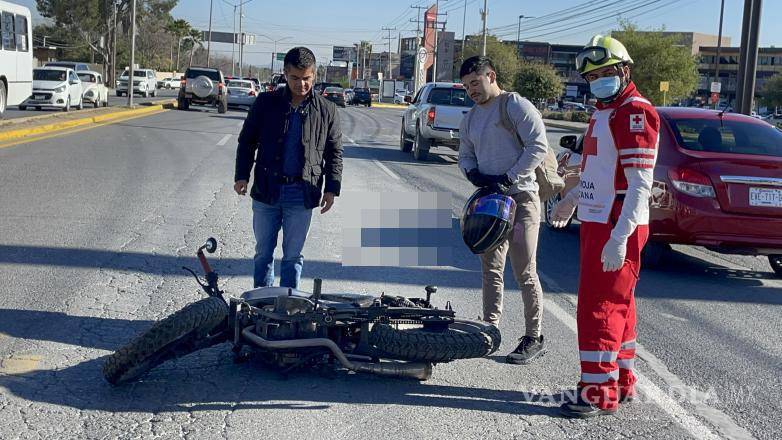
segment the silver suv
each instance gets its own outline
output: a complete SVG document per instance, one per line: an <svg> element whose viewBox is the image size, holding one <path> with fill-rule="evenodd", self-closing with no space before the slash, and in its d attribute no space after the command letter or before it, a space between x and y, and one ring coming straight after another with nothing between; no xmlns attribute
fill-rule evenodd
<svg viewBox="0 0 782 440"><path fill-rule="evenodd" d="M150 69L134 69L133 74L133 83L132 90L134 94L139 94L146 98L150 96L155 97L157 94L157 83L155 71ZM128 81L129 71L125 70L119 78L119 84L117 85L116 94L118 96L127 95L128 91Z"/></svg>
<svg viewBox="0 0 782 440"><path fill-rule="evenodd" d="M220 70L214 68L200 67L192 67L187 69L184 76L185 80L179 91L178 100L178 109L187 111L192 104L211 106L216 107L219 113L226 113L228 104L227 95L227 90L223 74Z"/></svg>

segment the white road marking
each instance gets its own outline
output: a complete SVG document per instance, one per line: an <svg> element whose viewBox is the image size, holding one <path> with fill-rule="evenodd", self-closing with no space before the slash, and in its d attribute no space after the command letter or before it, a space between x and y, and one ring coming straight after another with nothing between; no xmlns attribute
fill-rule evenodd
<svg viewBox="0 0 782 440"><path fill-rule="evenodd" d="M717 439L721 438L740 439L753 439L752 434L737 424L726 414L714 408L709 407L705 402L703 396L693 396L695 389L688 386L665 366L663 362L644 348L641 344L637 344L636 356L644 360L649 367L664 381L671 391L667 393L661 389L649 379L637 371L635 373L638 379L637 385L640 390L693 436L699 439ZM544 298L544 309L547 310L573 332L577 333L576 320L569 314L550 299ZM678 391L679 398L684 399L695 408L695 412L715 426L720 431L720 435L715 434L678 404L671 395ZM550 291L565 292L556 281L542 272L538 271L540 279L548 286ZM570 295L566 295L567 302L574 303Z"/></svg>
<svg viewBox="0 0 782 440"><path fill-rule="evenodd" d="M400 181L400 177L393 172L387 167L379 161L377 159L373 159L373 162L387 174L393 178Z"/></svg>
<svg viewBox="0 0 782 440"><path fill-rule="evenodd" d="M243 128L244 121L240 121L237 126L240 128Z"/></svg>
<svg viewBox="0 0 782 440"><path fill-rule="evenodd" d="M351 138L345 135L343 135L350 145L357 145L355 141Z"/></svg>
<svg viewBox="0 0 782 440"><path fill-rule="evenodd" d="M227 134L215 145L220 146L224 146L231 137L233 135L229 134Z"/></svg>

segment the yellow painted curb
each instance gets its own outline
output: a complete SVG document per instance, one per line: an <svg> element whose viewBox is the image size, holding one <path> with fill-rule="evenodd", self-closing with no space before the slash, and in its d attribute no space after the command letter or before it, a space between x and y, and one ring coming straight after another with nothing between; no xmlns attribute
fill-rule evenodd
<svg viewBox="0 0 782 440"><path fill-rule="evenodd" d="M404 109L408 107L407 106L398 104L378 103L373 103L372 105L373 107L384 108Z"/></svg>
<svg viewBox="0 0 782 440"><path fill-rule="evenodd" d="M141 107L135 109L119 111L95 116L49 124L23 129L11 130L4 132L0 132L0 142L5 142L68 129L95 123L102 123L130 116L141 115L161 110L169 103L162 103L160 104Z"/></svg>

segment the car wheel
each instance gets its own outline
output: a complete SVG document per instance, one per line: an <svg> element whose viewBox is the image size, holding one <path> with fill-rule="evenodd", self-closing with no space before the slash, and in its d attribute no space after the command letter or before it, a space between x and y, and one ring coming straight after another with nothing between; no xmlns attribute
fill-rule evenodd
<svg viewBox="0 0 782 440"><path fill-rule="evenodd" d="M148 98L149 96L149 91L144 91L143 94L142 94L144 98Z"/></svg>
<svg viewBox="0 0 782 440"><path fill-rule="evenodd" d="M100 106L100 102L99 100L95 100L93 104L94 108L99 108Z"/></svg>
<svg viewBox="0 0 782 440"><path fill-rule="evenodd" d="M563 231L567 229L571 225L572 221L572 216L564 227L560 228L555 227L552 223L552 216L554 210L561 200L561 194L556 194L544 202L544 220L546 224L551 230L556 231Z"/></svg>
<svg viewBox="0 0 782 440"><path fill-rule="evenodd" d="M78 110L82 110L84 109L84 105L83 98L81 98L77 107Z"/></svg>
<svg viewBox="0 0 782 440"><path fill-rule="evenodd" d="M152 97L156 97L157 95L157 90L153 90L151 94Z"/></svg>
<svg viewBox="0 0 782 440"><path fill-rule="evenodd" d="M400 149L402 152L409 153L412 149L414 142L408 139L408 137L404 129L404 125L405 123L403 119L402 126L400 132Z"/></svg>
<svg viewBox="0 0 782 440"><path fill-rule="evenodd" d="M119 91L116 91L116 95L117 97L121 97L122 95L123 94Z"/></svg>
<svg viewBox="0 0 782 440"><path fill-rule="evenodd" d="M23 105L19 105L19 107L18 107L20 111L26 111L27 107Z"/></svg>
<svg viewBox="0 0 782 440"><path fill-rule="evenodd" d="M782 277L782 255L778 254L776 255L768 255L768 259L772 269L778 277Z"/></svg>
<svg viewBox="0 0 782 440"><path fill-rule="evenodd" d="M40 111L41 109L41 107L40 106L36 106L35 109L36 111Z"/></svg>
<svg viewBox="0 0 782 440"><path fill-rule="evenodd" d="M70 110L70 97L68 97L64 108L63 111L65 112L69 112Z"/></svg>
<svg viewBox="0 0 782 440"><path fill-rule="evenodd" d="M227 100L221 100L223 101L218 101L218 113L223 114L227 112L228 106Z"/></svg>
<svg viewBox="0 0 782 440"><path fill-rule="evenodd" d="M431 140L424 137L420 132L420 128L417 128L416 133L415 139L413 147L413 155L416 160L421 161L426 161L429 154L429 150L431 146Z"/></svg>
<svg viewBox="0 0 782 440"><path fill-rule="evenodd" d="M653 241L649 241L643 249L641 256L641 262L643 267L654 269L663 267L672 250L671 246L667 243Z"/></svg>
<svg viewBox="0 0 782 440"><path fill-rule="evenodd" d="M103 102L103 107L108 107L108 99L106 96L106 100L105 98Z"/></svg>

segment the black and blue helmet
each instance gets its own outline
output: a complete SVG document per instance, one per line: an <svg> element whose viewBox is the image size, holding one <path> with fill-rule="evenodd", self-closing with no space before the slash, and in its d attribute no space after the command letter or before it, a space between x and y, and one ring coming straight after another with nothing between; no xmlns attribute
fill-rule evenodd
<svg viewBox="0 0 782 440"><path fill-rule="evenodd" d="M462 237L465 243L474 254L481 254L492 251L502 244L509 236L512 230L515 218L516 204L515 200L511 197L486 188L482 188L475 191L466 203L461 220Z"/></svg>

